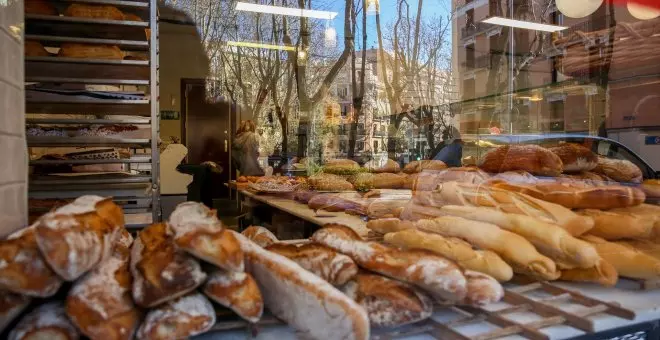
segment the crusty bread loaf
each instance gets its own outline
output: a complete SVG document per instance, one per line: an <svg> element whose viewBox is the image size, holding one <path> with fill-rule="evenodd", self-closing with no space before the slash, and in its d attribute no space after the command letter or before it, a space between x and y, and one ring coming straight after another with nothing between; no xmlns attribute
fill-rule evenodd
<svg viewBox="0 0 660 340"><path fill-rule="evenodd" d="M560 280L580 282L591 282L600 284L609 287L616 285L618 278L618 274L615 268L611 264L606 261L601 259L597 265L591 268L579 268L563 270L561 274Z"/></svg>
<svg viewBox="0 0 660 340"><path fill-rule="evenodd" d="M660 206L652 204L643 204L639 205L625 208L620 208L609 210L612 212L627 214L633 214L642 218L649 221L653 221L653 231L649 237L656 240L660 241Z"/></svg>
<svg viewBox="0 0 660 340"><path fill-rule="evenodd" d="M397 173L401 171L399 163L391 159L387 159L383 164L380 164L374 160L369 161L363 166L368 169L374 173Z"/></svg>
<svg viewBox="0 0 660 340"><path fill-rule="evenodd" d="M580 172L576 173L564 174L560 177L563 178L577 180L590 184L595 185L604 185L617 183L605 175L596 173L592 171L587 172Z"/></svg>
<svg viewBox="0 0 660 340"><path fill-rule="evenodd" d="M558 278L560 274L554 261L545 256L541 255L531 243L523 237L490 223L486 223L453 216L447 216L429 220L422 220L415 222L415 226L421 230L449 237L456 237L464 240L484 250L490 250L498 254L513 268L514 272L528 275L543 280L553 280Z"/></svg>
<svg viewBox="0 0 660 340"><path fill-rule="evenodd" d="M340 176L332 174L326 173L320 173L322 174L313 175L308 178L308 183L311 189L319 191L354 191L353 185L344 178Z"/></svg>
<svg viewBox="0 0 660 340"><path fill-rule="evenodd" d="M120 20L124 20L124 15L117 7L111 6L88 5L84 4L70 4L63 14L66 16L77 17L92 18L97 19Z"/></svg>
<svg viewBox="0 0 660 340"><path fill-rule="evenodd" d="M367 222L367 228L374 232L378 234L384 235L414 229L415 227L413 223L409 221L405 221L398 218L384 218L382 219L371 220ZM398 244L392 243L398 246L404 246Z"/></svg>
<svg viewBox="0 0 660 340"><path fill-rule="evenodd" d="M410 283L428 292L435 298L440 301L456 302L464 299L467 292L466 285L466 280L462 273L462 269L452 261L436 255L428 251L416 250L405 251L373 242L364 242L360 236L347 226L334 224L328 224L313 234L310 239L349 256L362 268L402 281Z"/></svg>
<svg viewBox="0 0 660 340"><path fill-rule="evenodd" d="M197 202L185 202L178 205L169 217L169 225L174 234L174 241L177 246L194 256L229 271L244 271L243 255L239 245L233 234L226 231L216 216L216 212Z"/></svg>
<svg viewBox="0 0 660 340"><path fill-rule="evenodd" d="M142 230L134 242L131 251L131 273L133 277L132 295L136 304L143 307L153 307L183 295L195 289L205 281L206 275L201 269L200 264L193 258L182 251L177 250L171 237L167 232L166 224L160 223L149 226Z"/></svg>
<svg viewBox="0 0 660 340"><path fill-rule="evenodd" d="M658 179L646 179L648 180L644 180L641 187L647 197L652 198L656 198L654 199L660 198L660 180Z"/></svg>
<svg viewBox="0 0 660 340"><path fill-rule="evenodd" d="M405 178L404 179L403 189L414 190L417 180L421 173L414 173L410 174L407 174ZM431 174L433 173L435 172L431 172Z"/></svg>
<svg viewBox="0 0 660 340"><path fill-rule="evenodd" d="M378 173L374 174L370 173L362 173L354 176L349 181L352 183L356 190L363 191L374 189L399 189L403 188L407 175L391 173Z"/></svg>
<svg viewBox="0 0 660 340"><path fill-rule="evenodd" d="M489 179L493 182L502 181L509 183L520 184L535 184L540 183L541 179L524 170L517 170L515 171L508 171L496 174L495 174Z"/></svg>
<svg viewBox="0 0 660 340"><path fill-rule="evenodd" d="M213 306L204 295L197 293L190 294L168 302L148 312L137 334L137 338L143 340L158 340L185 339L208 331L215 324L216 316Z"/></svg>
<svg viewBox="0 0 660 340"><path fill-rule="evenodd" d="M56 274L47 264L40 251L37 244L35 234L35 223L31 226L17 231L8 236L6 240L0 241L0 262L4 264L0 269L0 289L16 293L37 297L48 297L54 295L61 286L63 281Z"/></svg>
<svg viewBox="0 0 660 340"><path fill-rule="evenodd" d="M504 289L500 283L499 283L492 277L483 273L467 270L464 273L467 280L467 284L468 292L463 303L468 305L479 306L484 306L491 303L499 302L504 296Z"/></svg>
<svg viewBox="0 0 660 340"><path fill-rule="evenodd" d="M120 60L124 58L124 54L118 46L112 45L98 45L74 43L62 43L58 52L58 57L91 59L97 59Z"/></svg>
<svg viewBox="0 0 660 340"><path fill-rule="evenodd" d="M634 240L630 239L628 240L617 241L617 243L623 245L636 249L656 258L660 260L660 245L656 242L649 240L639 240L641 239Z"/></svg>
<svg viewBox="0 0 660 340"><path fill-rule="evenodd" d="M269 230L263 227L259 226L250 226L240 233L260 246L264 248L274 243L278 242L277 237Z"/></svg>
<svg viewBox="0 0 660 340"><path fill-rule="evenodd" d="M294 262L280 255L265 250L241 235L235 234L246 256L247 270L257 281L263 297L265 305L273 315L287 323L305 338L335 340L368 340L370 332L368 315L362 307L335 288L329 283L305 270Z"/></svg>
<svg viewBox="0 0 660 340"><path fill-rule="evenodd" d="M13 293L6 291L0 291L0 333L4 331L7 326L29 305L32 300L31 298L26 296Z"/></svg>
<svg viewBox="0 0 660 340"><path fill-rule="evenodd" d="M605 211L592 209L586 209L577 211L577 212L585 216L589 216L594 219L595 224L593 229L590 230L588 234L603 238L607 240L617 240L627 238L645 238L652 235L655 220L645 218L641 215L630 213Z"/></svg>
<svg viewBox="0 0 660 340"><path fill-rule="evenodd" d="M640 279L650 279L660 277L660 260L652 256L625 244L621 244L614 242L610 242L598 237L590 235L584 235L583 239L594 245L602 259L611 264L621 276Z"/></svg>
<svg viewBox="0 0 660 340"><path fill-rule="evenodd" d="M421 160L417 161L413 161L405 165L403 172L408 174L419 173L425 171L437 171L446 169L449 167L445 163L439 160Z"/></svg>
<svg viewBox="0 0 660 340"><path fill-rule="evenodd" d="M492 173L499 173L509 171L523 170L535 175L546 176L559 176L564 168L561 159L551 151L540 146L536 145L504 145L487 152L480 161L479 166L482 170Z"/></svg>
<svg viewBox="0 0 660 340"><path fill-rule="evenodd" d="M549 150L556 154L561 160L563 164L563 171L569 173L588 171L590 171L596 167L598 163L598 159L597 155L587 148L581 145L573 143L565 143L555 147L549 148Z"/></svg>
<svg viewBox="0 0 660 340"><path fill-rule="evenodd" d="M618 182L624 182L641 183L643 179L643 175L640 169L633 163L627 160L617 159L612 159L600 156L602 157L598 157L598 166L592 170L593 172L604 175Z"/></svg>
<svg viewBox="0 0 660 340"><path fill-rule="evenodd" d="M383 198L379 198L373 200L368 203L367 210L367 216L369 219L373 219L390 218L399 217L405 206L409 200L404 200Z"/></svg>
<svg viewBox="0 0 660 340"><path fill-rule="evenodd" d="M440 207L447 205L480 206L494 208L504 212L529 216L548 222L558 224L574 236L581 235L593 227L593 220L588 217L581 216L560 205L534 198L527 195L486 185L475 185L464 183L448 182L439 184L435 190L427 192L413 192L413 201L418 204L435 207Z"/></svg>
<svg viewBox="0 0 660 340"><path fill-rule="evenodd" d="M292 260L298 264L303 268L311 272L332 284L336 286L342 285L353 278L358 273L358 267L350 257L339 253L329 248L316 243L307 243L302 245L286 244L276 244L266 247L266 250L279 254Z"/></svg>
<svg viewBox="0 0 660 340"><path fill-rule="evenodd" d="M349 212L360 215L366 215L367 202L363 200L362 201L345 198L336 194L329 193L325 194L321 194L313 197L308 203L308 207L313 210L321 210L333 212L343 212L341 211Z"/></svg>
<svg viewBox="0 0 660 340"><path fill-rule="evenodd" d="M372 327L395 327L420 321L429 318L433 311L433 302L430 297L421 291L408 284L378 275L365 272L360 272L354 279L342 287L342 291L349 297L361 305L367 312Z"/></svg>
<svg viewBox="0 0 660 340"><path fill-rule="evenodd" d="M250 322L255 323L259 321L263 313L263 298L255 280L250 274L242 272L217 271L210 274L208 279L204 286L203 291L206 296L217 303L232 310L242 318Z"/></svg>
<svg viewBox="0 0 660 340"><path fill-rule="evenodd" d="M453 168L449 168L438 172L424 172L415 177L415 181L412 185L412 190L417 191L430 191L435 189L440 183L451 182L456 182L474 184L480 184L486 182L490 177L487 173L476 167L457 167Z"/></svg>
<svg viewBox="0 0 660 340"><path fill-rule="evenodd" d="M457 238L446 238L440 235L421 231L414 229L407 229L401 231L386 234L384 240L388 243L408 249L424 249L457 262L462 267L469 270L484 273L491 276L501 282L509 281L513 275L513 269L495 253L491 251L483 250L474 250L471 245Z"/></svg>
<svg viewBox="0 0 660 340"><path fill-rule="evenodd" d="M39 306L23 317L10 333L7 340L36 340L40 339L57 340L77 340L80 336L79 332L66 316L65 309L61 302L51 302Z"/></svg>
<svg viewBox="0 0 660 340"><path fill-rule="evenodd" d="M433 218L445 216L446 214L441 213L439 208L421 205L411 201L403 207L403 209L399 215L399 219L410 221L417 221L423 219L433 219Z"/></svg>

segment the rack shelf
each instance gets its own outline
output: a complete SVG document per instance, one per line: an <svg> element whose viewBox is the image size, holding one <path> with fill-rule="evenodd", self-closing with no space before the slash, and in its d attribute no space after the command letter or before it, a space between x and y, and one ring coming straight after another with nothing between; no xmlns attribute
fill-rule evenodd
<svg viewBox="0 0 660 340"><path fill-rule="evenodd" d="M26 76L25 79L26 82L37 83L61 83L84 84L111 85L149 85L149 80L123 79L106 79L84 78L53 77Z"/></svg>
<svg viewBox="0 0 660 340"><path fill-rule="evenodd" d="M91 146L96 147L103 146L107 146L111 147L116 146L125 147L148 148L150 145L150 140L148 139L111 138L107 137L68 137L46 136L27 136L28 146L33 147L55 147L78 146Z"/></svg>
<svg viewBox="0 0 660 340"><path fill-rule="evenodd" d="M26 107L28 113L51 114L92 114L115 115L130 115L148 117L152 114L149 100L72 100L63 101L34 101L28 100Z"/></svg>
<svg viewBox="0 0 660 340"><path fill-rule="evenodd" d="M78 124L83 125L87 124L94 125L102 125L106 124L113 125L121 125L125 124L136 125L146 125L151 124L151 119L147 118L135 118L113 119L66 119L44 118L27 118L26 121L27 124L59 124L63 125L68 124Z"/></svg>
<svg viewBox="0 0 660 340"><path fill-rule="evenodd" d="M66 23L102 25L110 25L123 26L140 27L145 28L149 27L149 22L135 21L127 21L113 20L90 18L74 17L64 16L42 15L32 14L25 14L25 20L46 21L60 23Z"/></svg>
<svg viewBox="0 0 660 340"><path fill-rule="evenodd" d="M90 64L113 65L122 65L145 66L149 66L149 60L121 60L99 59L72 58L52 56L48 57L25 57L25 62L38 62L59 63L82 64ZM28 36L25 37L28 39Z"/></svg>
<svg viewBox="0 0 660 340"><path fill-rule="evenodd" d="M145 9L149 9L149 3L145 1L130 1L108 0L61 0L62 2L79 3L91 4L102 5L108 5L122 7L132 7Z"/></svg>
<svg viewBox="0 0 660 340"><path fill-rule="evenodd" d="M147 164L152 162L152 158L138 158L134 159L133 158L129 159L101 159L93 160L95 159L85 160L34 160L29 162L30 166L39 165L77 165L100 164Z"/></svg>
<svg viewBox="0 0 660 340"><path fill-rule="evenodd" d="M56 186L85 185L112 184L136 184L151 183L151 176L145 175L127 175L125 176L116 176L116 178L110 178L110 176L103 178L72 177L48 176L40 176L30 179L30 185L39 186Z"/></svg>

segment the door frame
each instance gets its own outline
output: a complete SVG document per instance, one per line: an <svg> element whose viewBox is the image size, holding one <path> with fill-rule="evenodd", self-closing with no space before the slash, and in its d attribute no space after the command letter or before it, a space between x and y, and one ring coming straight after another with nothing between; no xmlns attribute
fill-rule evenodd
<svg viewBox="0 0 660 340"><path fill-rule="evenodd" d="M180 123L181 143L187 147L187 113L188 106L187 95L188 85L201 85L206 86L206 80L199 78L180 78L180 113L181 125Z"/></svg>

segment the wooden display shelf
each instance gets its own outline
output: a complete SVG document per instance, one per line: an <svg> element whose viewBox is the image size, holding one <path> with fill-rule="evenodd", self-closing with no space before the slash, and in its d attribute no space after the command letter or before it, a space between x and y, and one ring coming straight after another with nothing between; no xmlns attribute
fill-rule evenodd
<svg viewBox="0 0 660 340"><path fill-rule="evenodd" d="M151 108L149 100L118 100L92 99L64 98L61 100L28 100L26 104L26 111L29 115L31 113L48 114L63 114L67 115L74 114L91 114L114 115L131 115L136 116L149 117Z"/></svg>
<svg viewBox="0 0 660 340"><path fill-rule="evenodd" d="M43 61L25 61L25 76L27 80L41 79L41 81L55 83L59 82L66 83L109 84L148 85L150 77L150 70L148 65L116 64L73 63L52 62L52 60L47 60ZM51 59L58 59L56 56Z"/></svg>

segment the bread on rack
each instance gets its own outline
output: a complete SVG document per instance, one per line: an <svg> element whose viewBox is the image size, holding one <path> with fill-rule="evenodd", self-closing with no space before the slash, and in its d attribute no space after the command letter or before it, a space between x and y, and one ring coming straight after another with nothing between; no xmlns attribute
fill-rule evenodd
<svg viewBox="0 0 660 340"><path fill-rule="evenodd" d="M26 40L24 44L24 55L27 57L45 57L50 56L50 54L39 41L30 40Z"/></svg>
<svg viewBox="0 0 660 340"><path fill-rule="evenodd" d="M117 7L111 6L92 5L80 4L72 4L67 7L64 13L65 16L87 18L99 19L116 20L124 20L124 15Z"/></svg>
<svg viewBox="0 0 660 340"><path fill-rule="evenodd" d="M307 271L294 262L282 256L263 249L240 234L235 234L245 254L248 271L257 281L263 297L265 306L276 317L287 323L305 338L335 340L369 340L370 331L368 315L362 307L334 287L330 283Z"/></svg>
<svg viewBox="0 0 660 340"><path fill-rule="evenodd" d="M462 239L475 246L485 250L490 250L496 253L511 266L516 273L525 274L543 280L556 280L560 274L554 261L538 252L534 246L524 237L503 229L493 224L466 219L461 217L445 216L429 220L421 220L414 223L415 227L423 231L439 234L448 237L454 237Z"/></svg>
<svg viewBox="0 0 660 340"><path fill-rule="evenodd" d="M308 177L308 183L311 189L318 191L328 191L332 192L347 191L354 191L353 185L344 178L338 175L327 173L323 173L315 175Z"/></svg>
<svg viewBox="0 0 660 340"><path fill-rule="evenodd" d="M24 295L17 294L6 291L0 291L0 333L4 332L5 328L17 317L22 313L32 300L33 299Z"/></svg>
<svg viewBox="0 0 660 340"><path fill-rule="evenodd" d="M403 172L408 174L419 173L425 171L438 171L443 170L449 167L443 162L439 160L420 160L418 161L413 161L405 165Z"/></svg>
<svg viewBox="0 0 660 340"><path fill-rule="evenodd" d="M555 147L548 148L549 150L557 155L561 160L563 164L563 171L569 173L591 171L598 165L598 156L589 149L581 145L573 143L565 143Z"/></svg>
<svg viewBox="0 0 660 340"><path fill-rule="evenodd" d="M384 240L388 243L396 246L408 249L424 249L454 261L464 268L473 271L484 273L494 278L498 281L503 282L510 280L513 275L513 270L501 257L492 251L484 250L474 250L470 244L462 240L450 237L446 238L438 234L429 233L414 229L406 229L404 230L385 234ZM368 225L370 229L380 221L370 221ZM409 221L409 225L414 227ZM405 226L406 222L401 223Z"/></svg>
<svg viewBox="0 0 660 340"><path fill-rule="evenodd" d="M446 214L441 213L439 208L418 204L410 200L403 208L398 217L402 220L411 221L416 221L424 219L431 219L439 217L445 216Z"/></svg>
<svg viewBox="0 0 660 340"><path fill-rule="evenodd" d="M550 258L561 268L589 268L595 266L600 259L596 250L588 243L572 236L568 232L557 225L545 222L532 217L516 214L511 214L484 207L454 206L444 206L440 210L448 215L461 217L477 221L494 224L501 228L522 236L535 246L540 253Z"/></svg>
<svg viewBox="0 0 660 340"><path fill-rule="evenodd" d="M479 162L479 167L486 172L497 173L521 170L526 171L534 175L559 177L563 170L563 165L561 159L554 153L547 149L537 145L504 145L488 151Z"/></svg>
<svg viewBox="0 0 660 340"><path fill-rule="evenodd" d="M312 234L312 240L351 257L360 267L389 277L398 280L410 283L426 291L439 301L456 302L463 300L467 292L466 281L461 268L452 261L424 250L412 250L406 251L373 242L363 241L359 235L349 227L336 224L329 224Z"/></svg>
<svg viewBox="0 0 660 340"><path fill-rule="evenodd" d="M137 338L143 340L157 340L186 339L203 333L207 331L215 324L216 318L215 311L210 301L203 295L199 293L193 293L168 302L156 308L150 310L147 314L137 333Z"/></svg>
<svg viewBox="0 0 660 340"><path fill-rule="evenodd" d="M35 225L33 225L19 230L8 236L6 240L0 241L0 263L5 264L0 267L0 289L9 291L14 293L36 297L48 297L54 295L59 289L64 281L48 266L39 249L36 241L35 232Z"/></svg>
<svg viewBox="0 0 660 340"><path fill-rule="evenodd" d="M433 301L428 295L411 285L382 276L361 271L355 278L342 287L343 292L362 306L368 314L371 327L396 327L424 320L430 317L433 312Z"/></svg>
<svg viewBox="0 0 660 340"><path fill-rule="evenodd" d="M399 217L405 206L409 200L392 199L384 198L379 198L369 202L367 206L367 217L370 219L393 218Z"/></svg>
<svg viewBox="0 0 660 340"><path fill-rule="evenodd" d="M243 272L230 272L218 270L210 274L208 279L203 288L204 294L213 301L225 307L229 308L242 318L252 323L258 322L263 314L263 298L255 280L250 274Z"/></svg>
<svg viewBox="0 0 660 340"><path fill-rule="evenodd" d="M77 340L80 336L79 332L66 316L64 305L60 302L51 302L40 305L23 317L9 334L8 340L27 340L46 339L69 340Z"/></svg>
<svg viewBox="0 0 660 340"><path fill-rule="evenodd" d="M337 194L327 193L314 196L308 203L308 207L313 210L322 210L332 212L345 212L360 215L367 215L366 206L366 202L345 198Z"/></svg>
<svg viewBox="0 0 660 340"><path fill-rule="evenodd" d="M643 175L640 169L633 163L627 160L617 159L612 159L600 156L598 159L598 166L592 170L593 172L604 175L618 182L623 182L642 183Z"/></svg>
<svg viewBox="0 0 660 340"><path fill-rule="evenodd" d="M611 264L616 270L620 276L639 279L651 279L660 277L660 259L654 257L642 251L632 247L624 243L610 242L598 237L590 235L586 235L581 238L590 243L595 247L602 259Z"/></svg>
<svg viewBox="0 0 660 340"><path fill-rule="evenodd" d="M501 284L497 282L494 278L481 272L466 270L464 274L467 280L467 285L468 291L465 298L465 300L461 303L474 306L484 306L493 303L499 302L504 296L504 289Z"/></svg>
<svg viewBox="0 0 660 340"><path fill-rule="evenodd" d="M119 47L114 45L97 45L91 44L69 43L62 43L57 57L93 59L122 60L124 56L123 53Z"/></svg>
<svg viewBox="0 0 660 340"><path fill-rule="evenodd" d="M263 227L259 226L250 226L240 233L260 246L264 248L274 243L278 242L277 237L269 230Z"/></svg>
<svg viewBox="0 0 660 340"><path fill-rule="evenodd" d="M652 236L654 225L654 220L646 218L641 215L630 213L606 211L593 209L577 210L581 215L592 217L595 223L594 228L589 231L588 235L593 235L608 240L616 240L628 238L646 238Z"/></svg>
<svg viewBox="0 0 660 340"><path fill-rule="evenodd" d="M186 294L200 286L206 280L206 274L202 271L199 262L186 253L177 249L171 236L167 232L167 226L163 223L151 225L141 231L136 238L131 249L131 273L133 277L132 294L135 303L142 307L153 307Z"/></svg>
<svg viewBox="0 0 660 340"><path fill-rule="evenodd" d="M177 246L194 256L229 271L244 271L243 255L238 242L233 235L223 228L221 223L218 219L215 210L208 209L203 203L193 202L185 202L178 205L169 217L169 225L173 233L173 239Z"/></svg>
<svg viewBox="0 0 660 340"><path fill-rule="evenodd" d="M601 259L597 265L591 268L577 268L565 270L562 270L560 280L566 281L583 282L590 282L609 287L616 285L618 278L618 272L611 264L606 261Z"/></svg>
<svg viewBox="0 0 660 340"><path fill-rule="evenodd" d="M46 0L24 0L24 12L27 14L43 15L54 16L58 15L56 8L52 4L52 3Z"/></svg>
<svg viewBox="0 0 660 340"><path fill-rule="evenodd" d="M364 164L364 168L366 168L370 171L374 173L397 173L401 171L399 163L391 159L387 159L384 163L379 163L374 160L371 160Z"/></svg>
<svg viewBox="0 0 660 340"><path fill-rule="evenodd" d="M300 245L283 244L274 244L266 247L266 250L279 254L292 260L302 267L320 277L335 286L339 286L354 278L358 271L358 267L351 258L343 254L337 252L329 248L316 243L308 243Z"/></svg>
<svg viewBox="0 0 660 340"><path fill-rule="evenodd" d="M144 20L139 16L135 14L131 13L124 13L123 21L132 21L143 22Z"/></svg>

